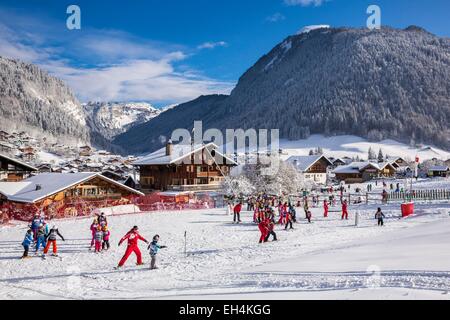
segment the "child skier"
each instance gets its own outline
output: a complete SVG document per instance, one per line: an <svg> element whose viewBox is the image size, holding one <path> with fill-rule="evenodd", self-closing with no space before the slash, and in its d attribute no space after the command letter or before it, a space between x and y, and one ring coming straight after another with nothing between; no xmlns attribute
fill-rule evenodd
<svg viewBox="0 0 450 320"><path fill-rule="evenodd" d="M91 233L91 241L90 250L92 249L95 243L95 234L99 225L97 216L96 218L94 218L93 222L90 227Z"/></svg>
<svg viewBox="0 0 450 320"><path fill-rule="evenodd" d="M341 218L343 221L344 217L347 221L348 219L348 207L347 200L344 200L342 203L342 216Z"/></svg>
<svg viewBox="0 0 450 320"><path fill-rule="evenodd" d="M241 222L240 218L240 214L242 207L242 202L238 202L240 203L236 204L233 210L234 214L233 221L233 223L239 223Z"/></svg>
<svg viewBox="0 0 450 320"><path fill-rule="evenodd" d="M102 228L105 226L107 226L107 219L104 212L102 212L98 218L98 222Z"/></svg>
<svg viewBox="0 0 450 320"><path fill-rule="evenodd" d="M30 244L33 243L33 230L31 229L29 229L26 234L24 239L22 243L22 245L24 248L24 252L22 258L22 259L30 257L28 255Z"/></svg>
<svg viewBox="0 0 450 320"><path fill-rule="evenodd" d="M142 240L148 244L149 242L138 233L138 228L139 227L135 226L124 236L123 236L119 242L119 246L126 240L128 240L128 245L126 251L124 255L120 261L117 267L118 268L122 267L125 263L133 251L136 254L137 258L137 265L142 265L142 255L140 250L138 246L138 240Z"/></svg>
<svg viewBox="0 0 450 320"><path fill-rule="evenodd" d="M99 224L98 226L94 236L95 240L95 253L97 253L101 252L103 239L103 233L102 228Z"/></svg>
<svg viewBox="0 0 450 320"><path fill-rule="evenodd" d="M274 231L275 224L273 220L274 219L267 218L266 224L267 226L267 235L264 241L267 242L271 234L273 236L272 241L277 241L277 237L275 232Z"/></svg>
<svg viewBox="0 0 450 320"><path fill-rule="evenodd" d="M375 215L375 219L379 220L378 221L378 226L382 226L384 225L384 221L385 215L382 213L381 208L378 208L376 213Z"/></svg>
<svg viewBox="0 0 450 320"><path fill-rule="evenodd" d="M289 225L290 225L290 229L294 229L293 227L292 220L293 220L290 212L286 212L285 223L285 230L287 230L288 226Z"/></svg>
<svg viewBox="0 0 450 320"><path fill-rule="evenodd" d="M37 241L37 232L39 228L39 225L44 221L40 218L39 214L35 214L31 222L31 227L33 234L33 240L36 241Z"/></svg>
<svg viewBox="0 0 450 320"><path fill-rule="evenodd" d="M308 223L311 223L312 214L313 213L309 210L308 209L307 216Z"/></svg>
<svg viewBox="0 0 450 320"><path fill-rule="evenodd" d="M289 213L291 214L292 220L293 222L297 222L296 219L296 211L293 205L291 204L289 204Z"/></svg>
<svg viewBox="0 0 450 320"><path fill-rule="evenodd" d="M60 234L58 229L57 226L54 225L49 232L49 233L46 238L47 243L44 250L44 255L47 254L51 244L52 246L53 252L52 256L57 256L57 245L56 241L57 235L64 241L65 241L64 237Z"/></svg>
<svg viewBox="0 0 450 320"><path fill-rule="evenodd" d="M156 256L159 250L159 249L166 248L166 246L158 244L159 238L160 238L159 235L155 235L153 238L152 242L149 244L148 248L150 251L151 260L150 269L158 269L158 267L156 265Z"/></svg>
<svg viewBox="0 0 450 320"><path fill-rule="evenodd" d="M328 215L329 207L328 202L325 198L323 205L324 209L324 217L328 217Z"/></svg>
<svg viewBox="0 0 450 320"><path fill-rule="evenodd" d="M107 226L104 226L102 230L103 232L103 237L102 250L103 250L107 251L110 247L109 239L110 237L110 232Z"/></svg>
<svg viewBox="0 0 450 320"><path fill-rule="evenodd" d="M258 225L258 227L260 231L261 235L260 236L259 243L266 242L266 240L268 233L268 229L267 222L266 220L262 220Z"/></svg>
<svg viewBox="0 0 450 320"><path fill-rule="evenodd" d="M40 247L45 248L46 244L46 238L47 234L43 224L40 224L37 233L37 240L35 248L35 253L37 256Z"/></svg>

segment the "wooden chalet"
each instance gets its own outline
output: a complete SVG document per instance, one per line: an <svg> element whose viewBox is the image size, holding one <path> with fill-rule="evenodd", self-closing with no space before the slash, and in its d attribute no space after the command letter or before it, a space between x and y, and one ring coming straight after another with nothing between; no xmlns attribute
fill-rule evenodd
<svg viewBox="0 0 450 320"><path fill-rule="evenodd" d="M134 162L133 165L139 169L140 175L140 188L145 192L149 192L154 190L198 191L218 190L225 176L229 174L231 167L238 165L235 161L227 157L218 151L218 146L213 143L210 143L199 146L187 145L173 145L170 140L165 147L141 159Z"/></svg>
<svg viewBox="0 0 450 320"><path fill-rule="evenodd" d="M303 175L304 179L312 181L319 184L326 184L327 180L327 176L328 168L334 164L326 157L322 155L313 155L311 156L293 156L287 159L287 162L290 163Z"/></svg>
<svg viewBox="0 0 450 320"><path fill-rule="evenodd" d="M11 157L1 154L0 155L0 181L4 181L15 182L20 181L30 176L32 172L38 171L38 169L26 163Z"/></svg>
<svg viewBox="0 0 450 320"><path fill-rule="evenodd" d="M59 205L79 202L80 200L89 201L119 200L134 195L138 196L143 194L136 190L113 180L96 173L43 173L19 182L0 182L0 193L4 202L12 203L20 208L20 205L33 204L42 209L46 208L54 203L58 203Z"/></svg>
<svg viewBox="0 0 450 320"><path fill-rule="evenodd" d="M450 175L450 169L448 166L442 165L436 165L438 166L433 166L428 169L428 176L431 177L449 177Z"/></svg>
<svg viewBox="0 0 450 320"><path fill-rule="evenodd" d="M344 181L349 184L354 183L358 183L365 182L371 180L375 178L386 177L395 177L396 170L391 163L387 162L381 163L369 162L353 162L347 165L337 167L334 171L335 178L340 181Z"/></svg>

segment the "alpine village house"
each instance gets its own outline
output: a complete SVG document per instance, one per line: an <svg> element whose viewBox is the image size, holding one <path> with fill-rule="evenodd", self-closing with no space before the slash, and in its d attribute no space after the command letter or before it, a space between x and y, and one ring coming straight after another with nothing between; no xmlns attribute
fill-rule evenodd
<svg viewBox="0 0 450 320"><path fill-rule="evenodd" d="M166 146L133 163L134 166L139 168L141 192L148 193L154 190L193 191L212 191L219 190L222 182L230 172L231 168L237 165L235 161L227 157L218 151L218 146L211 142L206 144L194 146L195 145L177 144L175 145L169 140Z"/></svg>

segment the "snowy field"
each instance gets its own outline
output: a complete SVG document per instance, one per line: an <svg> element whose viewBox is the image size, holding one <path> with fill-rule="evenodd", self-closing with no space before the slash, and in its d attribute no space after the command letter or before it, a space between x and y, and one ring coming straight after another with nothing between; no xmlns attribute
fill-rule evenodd
<svg viewBox="0 0 450 320"><path fill-rule="evenodd" d="M423 146L419 148L413 148L403 143L388 139L378 142L370 142L363 138L351 135L346 135L327 137L315 134L306 139L294 141L284 140L280 140L280 146L286 154L284 157L295 156L308 155L310 150L321 146L326 156L341 157L359 157L367 160L368 151L371 147L376 154L380 148L384 155L404 157L407 160L414 160L417 154L422 161L434 158L445 160L450 159L450 152L442 150L433 146Z"/></svg>
<svg viewBox="0 0 450 320"><path fill-rule="evenodd" d="M112 248L108 252L97 254L88 251L91 219L63 220L56 221L61 233L67 238L66 242L59 241L60 257L19 259L22 253L21 242L27 226L22 222L0 228L0 299L9 299L248 299L450 299L450 204L417 204L416 215L405 219L400 219L400 205L386 205L382 207L387 217L385 227L377 227L373 217L376 206L357 207L361 215L359 226L354 226L354 207L350 207L350 221L341 221L338 212L331 212L329 218L323 219L321 209L313 208L313 224L308 224L301 218L292 232L275 228L280 241L258 244L259 232L248 211L243 213L243 224L231 224L232 218L222 209L176 212L154 212L109 217L109 223L112 234ZM139 226L142 235L149 239L157 232L161 237L160 243L169 247L160 251L159 270L148 270L149 257L145 243L141 243L145 266L135 266L135 256L130 257L124 270L114 270L125 249L125 245L117 246L120 237L135 224ZM187 258L184 254L184 231L187 231ZM298 217L303 218L302 210L298 210Z"/></svg>

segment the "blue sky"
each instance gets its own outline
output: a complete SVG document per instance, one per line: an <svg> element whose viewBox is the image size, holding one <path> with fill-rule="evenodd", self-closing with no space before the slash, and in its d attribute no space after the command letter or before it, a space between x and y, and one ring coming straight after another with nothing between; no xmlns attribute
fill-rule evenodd
<svg viewBox="0 0 450 320"><path fill-rule="evenodd" d="M189 100L201 94L228 93L233 87L242 73L278 43L307 25L326 24L336 27L341 26L364 27L367 19L366 9L371 4L380 5L382 12L382 24L400 28L416 24L440 36L450 37L448 17L450 13L450 0L422 0L251 0L157 0L101 1L27 0L19 1L2 0L0 4L0 55L35 63L67 82L81 100L148 101L160 106ZM72 3L81 7L81 30L67 30L66 25L66 7Z"/></svg>

